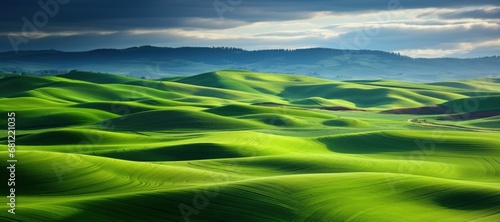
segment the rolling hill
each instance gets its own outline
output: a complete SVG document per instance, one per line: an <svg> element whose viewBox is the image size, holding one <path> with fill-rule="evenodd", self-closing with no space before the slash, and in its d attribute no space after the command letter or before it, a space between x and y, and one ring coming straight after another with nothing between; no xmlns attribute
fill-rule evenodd
<svg viewBox="0 0 500 222"><path fill-rule="evenodd" d="M314 221L500 221L500 115L493 115L500 107L500 79L491 78L425 83L415 83L387 80L337 81L307 76L265 73L237 70L221 70L192 76L158 79L141 79L117 75L75 71L57 76L38 77L28 76L6 76L0 79L0 113L16 112L16 215L8 214L9 205L0 204L0 221ZM487 112L492 115L475 118L441 119L453 115L470 115L475 112ZM0 142L6 144L8 139L5 126L1 131ZM6 163L8 152L4 149L0 154L0 162ZM0 125L7 126L7 118L0 118ZM7 189L1 189L1 193L7 196ZM5 182L9 175L1 173ZM430 109L437 112L423 112Z"/></svg>

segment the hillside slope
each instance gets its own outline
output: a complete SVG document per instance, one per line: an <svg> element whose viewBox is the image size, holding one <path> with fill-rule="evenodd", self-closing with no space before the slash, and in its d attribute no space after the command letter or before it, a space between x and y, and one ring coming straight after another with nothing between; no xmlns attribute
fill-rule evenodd
<svg viewBox="0 0 500 222"><path fill-rule="evenodd" d="M109 74L74 72L54 77L37 77L19 76L0 78L0 112L16 112L16 215L8 214L9 205L0 205L0 221L235 221L313 221L500 221L500 131L498 116L473 119L438 120L447 116L495 110L499 108L500 83L499 79L481 79L423 84L392 81L335 81L311 77L232 70L224 70L187 77L156 80L139 79ZM422 124L422 121L451 124L463 128L444 128ZM0 150L0 161L6 163L9 152ZM1 131L0 143L7 144L6 128ZM418 113L423 110L436 110L440 106L441 113ZM0 118L0 125L7 125L7 118ZM2 180L8 180L9 174L0 173Z"/></svg>

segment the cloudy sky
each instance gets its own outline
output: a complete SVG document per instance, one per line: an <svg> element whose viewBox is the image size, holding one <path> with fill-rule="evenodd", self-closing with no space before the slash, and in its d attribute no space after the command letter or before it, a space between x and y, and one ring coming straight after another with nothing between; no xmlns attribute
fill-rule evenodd
<svg viewBox="0 0 500 222"><path fill-rule="evenodd" d="M2 0L0 10L0 51L43 49L52 49L68 51L77 51L101 48L125 48L134 46L149 45L169 47L192 46L227 46L251 49L325 47L347 49L369 49L396 52L415 57L475 57L500 55L500 1L496 0L345 0L317 0L313 1L293 0L156 0L130 1L106 0L40 0L40 5L38 0Z"/></svg>

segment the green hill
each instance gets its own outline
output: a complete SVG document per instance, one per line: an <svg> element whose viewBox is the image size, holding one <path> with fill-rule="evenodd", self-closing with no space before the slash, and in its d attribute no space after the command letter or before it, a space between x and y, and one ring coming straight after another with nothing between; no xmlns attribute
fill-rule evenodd
<svg viewBox="0 0 500 222"><path fill-rule="evenodd" d="M412 83L384 80L335 81L311 77L232 70L224 70L199 75L155 80L139 79L110 74L73 72L55 77L12 76L0 79L0 112L16 112L16 215L8 214L9 205L0 205L0 221L385 221L500 221L500 120L496 112L499 108L500 83L499 79L480 79L431 83ZM484 111L490 116L478 115L473 118L445 119L450 116ZM6 127L1 130L0 143L8 144ZM9 153L5 150L0 151L0 161L6 164ZM1 180L8 181L10 175L2 171ZM7 126L6 114L0 121L0 125Z"/></svg>

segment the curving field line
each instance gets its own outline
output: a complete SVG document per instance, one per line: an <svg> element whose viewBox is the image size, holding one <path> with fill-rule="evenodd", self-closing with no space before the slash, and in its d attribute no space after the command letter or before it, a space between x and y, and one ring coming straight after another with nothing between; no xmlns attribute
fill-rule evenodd
<svg viewBox="0 0 500 222"><path fill-rule="evenodd" d="M434 123L428 122L419 122L419 124L423 126L427 126L438 127L455 129L462 130L477 132L500 132L500 130L486 129L476 128L460 126L445 124ZM407 122L414 123L415 123L414 119L408 119Z"/></svg>

